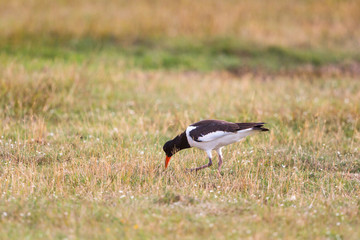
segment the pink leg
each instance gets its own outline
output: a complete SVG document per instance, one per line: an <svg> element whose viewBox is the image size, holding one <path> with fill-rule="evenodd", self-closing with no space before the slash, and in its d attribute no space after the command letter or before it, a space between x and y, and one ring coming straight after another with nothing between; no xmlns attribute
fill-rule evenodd
<svg viewBox="0 0 360 240"><path fill-rule="evenodd" d="M221 176L220 171L221 167L223 163L222 159L222 155L221 148L220 148L216 150L218 154L219 159L218 166L218 175Z"/></svg>
<svg viewBox="0 0 360 240"><path fill-rule="evenodd" d="M211 150L207 151L206 150L209 159L209 163L207 164L196 168L188 169L190 171L196 171L196 172L204 168L206 168L212 166L212 157Z"/></svg>
<svg viewBox="0 0 360 240"><path fill-rule="evenodd" d="M212 160L213 159L209 158L209 163L202 166L196 168L188 169L190 171L196 171L196 172L204 168L206 168L212 166Z"/></svg>

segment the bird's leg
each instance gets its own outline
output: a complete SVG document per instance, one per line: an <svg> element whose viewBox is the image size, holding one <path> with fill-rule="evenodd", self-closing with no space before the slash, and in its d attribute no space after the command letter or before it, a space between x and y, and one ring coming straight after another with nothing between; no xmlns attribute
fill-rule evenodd
<svg viewBox="0 0 360 240"><path fill-rule="evenodd" d="M216 150L218 154L219 158L218 167L218 173L221 177L220 170L223 162L222 159L222 155L221 148L220 148Z"/></svg>
<svg viewBox="0 0 360 240"><path fill-rule="evenodd" d="M212 166L212 160L213 159L209 158L209 163L199 167L190 169L188 170L192 171L198 171L204 168Z"/></svg>
<svg viewBox="0 0 360 240"><path fill-rule="evenodd" d="M188 169L190 171L196 171L196 172L204 168L206 168L212 166L212 156L211 151L207 151L207 154L209 158L209 163L202 166L196 168Z"/></svg>

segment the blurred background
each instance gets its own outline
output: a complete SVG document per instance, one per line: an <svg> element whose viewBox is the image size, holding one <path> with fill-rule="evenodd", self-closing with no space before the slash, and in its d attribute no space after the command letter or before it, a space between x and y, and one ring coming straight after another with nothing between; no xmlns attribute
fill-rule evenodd
<svg viewBox="0 0 360 240"><path fill-rule="evenodd" d="M308 71L314 67L331 66L332 71L340 71L360 72L355 65L360 59L360 4L357 0L291 1L282 0L276 1L248 0L242 1L228 0L224 1L208 0L192 1L188 0L172 1L153 0L121 1L112 0L106 1L84 0L75 1L59 0L54 1L38 0L25 1L17 0L10 1L0 0L0 44L2 52L45 58L81 58L84 52L112 52L123 58L123 63L128 67L137 67L149 69L160 68L190 70L227 70L236 73L258 70L274 71L304 67ZM71 55L74 51L81 54L77 56Z"/></svg>

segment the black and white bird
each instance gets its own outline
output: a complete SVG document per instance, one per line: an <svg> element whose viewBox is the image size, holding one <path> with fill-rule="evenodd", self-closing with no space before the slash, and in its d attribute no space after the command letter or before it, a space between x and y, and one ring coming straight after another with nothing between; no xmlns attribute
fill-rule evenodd
<svg viewBox="0 0 360 240"><path fill-rule="evenodd" d="M172 156L177 152L184 149L194 147L204 150L207 154L209 159L209 163L199 167L187 170L196 171L212 166L212 150L216 151L219 157L218 167L218 171L220 174L220 169L223 162L222 152L221 151L224 146L237 142L246 137L262 131L270 131L262 126L266 123L235 123L219 120L202 120L188 126L185 131L177 136L173 139L165 143L163 147L164 152L166 153L165 168L166 169Z"/></svg>

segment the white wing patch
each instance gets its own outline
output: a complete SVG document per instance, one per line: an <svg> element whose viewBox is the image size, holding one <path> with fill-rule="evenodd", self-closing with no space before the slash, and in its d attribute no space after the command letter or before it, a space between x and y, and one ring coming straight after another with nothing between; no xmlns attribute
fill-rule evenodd
<svg viewBox="0 0 360 240"><path fill-rule="evenodd" d="M220 131L214 131L216 132L212 132L200 137L198 137L197 141L204 142L212 141L217 139L228 135L232 135L236 134L236 133Z"/></svg>
<svg viewBox="0 0 360 240"><path fill-rule="evenodd" d="M198 141L205 142L213 141L223 139L225 140L225 138L233 142L238 141L243 138L249 135L250 135L256 131L251 128L247 128L249 129L244 129L236 132L234 133L230 132L218 131L207 134L198 138Z"/></svg>

